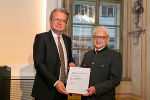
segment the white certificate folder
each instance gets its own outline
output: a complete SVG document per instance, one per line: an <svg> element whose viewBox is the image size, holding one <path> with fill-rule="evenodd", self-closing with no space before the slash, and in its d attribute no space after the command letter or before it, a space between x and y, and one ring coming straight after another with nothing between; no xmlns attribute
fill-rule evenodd
<svg viewBox="0 0 150 100"><path fill-rule="evenodd" d="M87 94L87 90L89 85L90 73L90 68L75 67L70 67L69 74L68 73L68 78L66 87L66 91L69 93L82 94Z"/></svg>

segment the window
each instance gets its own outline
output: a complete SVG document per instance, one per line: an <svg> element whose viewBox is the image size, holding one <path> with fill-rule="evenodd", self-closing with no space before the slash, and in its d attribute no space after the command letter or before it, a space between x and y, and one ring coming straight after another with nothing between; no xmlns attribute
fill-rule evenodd
<svg viewBox="0 0 150 100"><path fill-rule="evenodd" d="M102 6L102 17L114 17L115 13L114 15L115 9L115 7L112 7Z"/></svg>
<svg viewBox="0 0 150 100"><path fill-rule="evenodd" d="M123 45L120 43L122 43L120 39L122 35L121 34L121 30L120 26L121 26L120 22L121 8L121 2L118 0L78 0L73 0L72 4L70 5L73 5L71 9L72 9L72 22L71 27L73 27L69 29L71 29L72 43L73 43L72 45L73 55L77 64L80 65L82 61L84 53L92 49L93 49L92 36L93 28L96 26L100 26L98 25L104 26L108 28L110 32L110 41L108 44L109 48L117 50L121 50L120 45Z"/></svg>

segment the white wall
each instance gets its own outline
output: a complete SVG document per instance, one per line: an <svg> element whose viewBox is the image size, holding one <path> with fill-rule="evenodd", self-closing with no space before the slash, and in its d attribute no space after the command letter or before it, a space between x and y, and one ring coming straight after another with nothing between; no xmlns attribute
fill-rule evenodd
<svg viewBox="0 0 150 100"><path fill-rule="evenodd" d="M33 57L32 59L33 51L33 46L34 38L37 33L44 32L44 31L49 30L49 20L48 20L50 12L60 4L57 3L61 1L55 0L0 0L0 65L8 65L12 70L12 76L29 75L33 75Z"/></svg>

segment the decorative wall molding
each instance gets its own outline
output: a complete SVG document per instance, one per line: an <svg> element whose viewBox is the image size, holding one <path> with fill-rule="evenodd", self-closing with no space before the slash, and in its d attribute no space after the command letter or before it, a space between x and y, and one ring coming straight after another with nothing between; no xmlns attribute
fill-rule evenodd
<svg viewBox="0 0 150 100"><path fill-rule="evenodd" d="M137 45L138 44L140 35L143 34L146 30L141 27L143 26L139 24L144 20L142 20L144 11L143 2L143 0L135 0L134 2L133 0L132 10L133 20L132 29L131 30L133 31L129 32L128 32L130 37L131 35L133 37L133 41L134 45Z"/></svg>

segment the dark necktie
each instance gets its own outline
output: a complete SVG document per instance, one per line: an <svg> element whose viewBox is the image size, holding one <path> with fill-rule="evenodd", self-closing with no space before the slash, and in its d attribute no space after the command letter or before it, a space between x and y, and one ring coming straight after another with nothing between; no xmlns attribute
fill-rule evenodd
<svg viewBox="0 0 150 100"><path fill-rule="evenodd" d="M97 48L95 52L96 52L96 55L99 51Z"/></svg>
<svg viewBox="0 0 150 100"><path fill-rule="evenodd" d="M65 65L64 54L62 46L60 41L60 37L58 37L58 45L59 53L61 64L61 74L60 78L61 76L60 81L64 83L65 81Z"/></svg>

